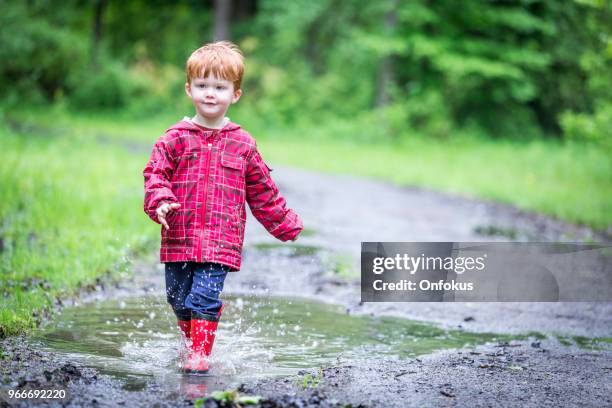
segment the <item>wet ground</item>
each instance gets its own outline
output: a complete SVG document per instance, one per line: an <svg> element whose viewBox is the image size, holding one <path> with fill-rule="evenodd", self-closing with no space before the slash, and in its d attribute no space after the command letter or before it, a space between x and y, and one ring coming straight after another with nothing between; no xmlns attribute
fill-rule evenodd
<svg viewBox="0 0 612 408"><path fill-rule="evenodd" d="M612 353L609 343L612 336L612 303L360 303L357 269L361 241L483 241L502 240L537 241L610 241L608 236L500 205L348 177L330 176L282 168L272 173L289 202L302 216L307 229L294 245L279 244L250 217L242 271L227 278L224 295L227 306L215 348L214 370L208 377L194 378L180 375L177 370L180 342L163 295L163 269L153 258L134 262L134 276L113 287L102 287L77 299L55 319L29 339L14 338L3 341L2 390L61 388L69 393L63 400L21 400L22 407L33 403L78 406L190 406L195 398L228 388L264 397L261 406L448 406L612 406Z"/></svg>

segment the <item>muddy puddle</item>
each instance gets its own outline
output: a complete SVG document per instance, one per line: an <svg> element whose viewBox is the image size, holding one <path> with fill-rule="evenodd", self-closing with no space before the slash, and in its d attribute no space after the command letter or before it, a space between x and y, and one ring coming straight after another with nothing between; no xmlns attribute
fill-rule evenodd
<svg viewBox="0 0 612 408"><path fill-rule="evenodd" d="M185 383L200 383L200 393L236 387L241 383L264 377L296 374L299 370L316 368L341 362L366 360L374 356L387 355L407 358L443 349L504 339L508 336L468 333L457 330L444 330L427 324L394 318L378 318L347 315L343 307L294 298L242 296L226 296L224 314L220 324L212 360L213 368L207 376L199 379L187 378L179 372L181 344L174 317L164 299L158 296L117 300L109 300L65 309L54 321L42 329L29 340L33 346L60 353L68 360L77 362L114 377L122 382L125 390L139 391L151 386L184 391Z"/></svg>

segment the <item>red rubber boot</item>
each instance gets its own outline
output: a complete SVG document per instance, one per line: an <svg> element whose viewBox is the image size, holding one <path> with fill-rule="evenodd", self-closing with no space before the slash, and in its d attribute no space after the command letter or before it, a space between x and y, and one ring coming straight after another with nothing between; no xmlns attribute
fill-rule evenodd
<svg viewBox="0 0 612 408"><path fill-rule="evenodd" d="M202 319L192 318L191 323L191 331L192 347L183 368L184 373L199 374L204 374L208 372L209 368L209 363L208 358L211 354L217 330L219 320L224 305L222 305L217 315L217 320L215 321Z"/></svg>
<svg viewBox="0 0 612 408"><path fill-rule="evenodd" d="M191 335L191 321L189 320L177 320L179 328L186 339L190 339Z"/></svg>

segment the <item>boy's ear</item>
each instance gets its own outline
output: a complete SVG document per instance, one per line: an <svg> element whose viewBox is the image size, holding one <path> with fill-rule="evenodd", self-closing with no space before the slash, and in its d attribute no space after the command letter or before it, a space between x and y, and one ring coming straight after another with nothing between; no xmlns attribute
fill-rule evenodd
<svg viewBox="0 0 612 408"><path fill-rule="evenodd" d="M242 94L242 90L241 89L237 89L234 93L232 100L232 103L237 103L240 98Z"/></svg>
<svg viewBox="0 0 612 408"><path fill-rule="evenodd" d="M190 84L191 83L187 82L185 84L185 91L187 95L187 96L191 98L192 97L191 94Z"/></svg>

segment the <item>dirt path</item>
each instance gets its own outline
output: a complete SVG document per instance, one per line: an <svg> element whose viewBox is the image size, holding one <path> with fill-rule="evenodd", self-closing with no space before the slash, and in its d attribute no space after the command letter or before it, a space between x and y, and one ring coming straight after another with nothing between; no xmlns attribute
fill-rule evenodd
<svg viewBox="0 0 612 408"><path fill-rule="evenodd" d="M324 175L278 167L273 174L289 202L303 217L308 230L299 240L298 250L278 245L250 216L242 271L228 277L225 293L256 293L262 296L297 296L344 305L348 314L389 315L431 322L450 328L513 334L537 331L550 337L543 340L530 339L509 343L495 343L459 350L445 350L415 359L401 360L373 355L358 361L339 361L335 365L303 372L295 377L255 381L241 385L242 391L267 397L267 406L341 406L346 403L369 406L612 406L612 353L608 350L583 349L560 344L553 335L612 337L612 303L382 303L360 304L358 280L341 278L331 271L341 261L345 268L357 268L361 241L471 241L516 240L559 241L608 240L584 228L576 227L504 206L415 189L399 188L383 183L346 177ZM170 392L153 384L142 390L127 390L120 381L74 364L52 353L28 349L18 337L2 341L2 389L51 387L59 384L68 388L70 397L62 402L70 406L166 406L191 405L181 391ZM162 273L156 265L139 263L132 281L84 295L78 302L149 293L163 295ZM304 387L304 376L315 379ZM493 237L482 232L500 234Z"/></svg>
<svg viewBox="0 0 612 408"><path fill-rule="evenodd" d="M610 336L612 332L612 303L579 302L539 303L371 303L360 305L359 279L339 284L335 276L326 273L334 259L334 254L349 254L352 268L358 271L361 241L566 241L609 241L608 237L595 234L589 229L570 225L545 217L520 211L508 206L449 196L444 194L416 189L400 188L388 184L349 177L325 175L283 168L276 177L290 204L303 216L305 225L314 230L312 234L299 239L298 244L329 249L322 256L332 261L322 267L313 265L309 260L292 264L291 251L278 250L274 256L249 258L248 247L242 272L228 281L226 291L254 286L268 289L273 293L313 297L322 301L331 301L344 304L351 313L358 313L395 316L438 323L447 327L463 326L470 331L488 331L500 333L518 333L531 331L556 332L586 336ZM247 228L247 244L276 243L251 216ZM481 235L482 230L508 235Z"/></svg>

